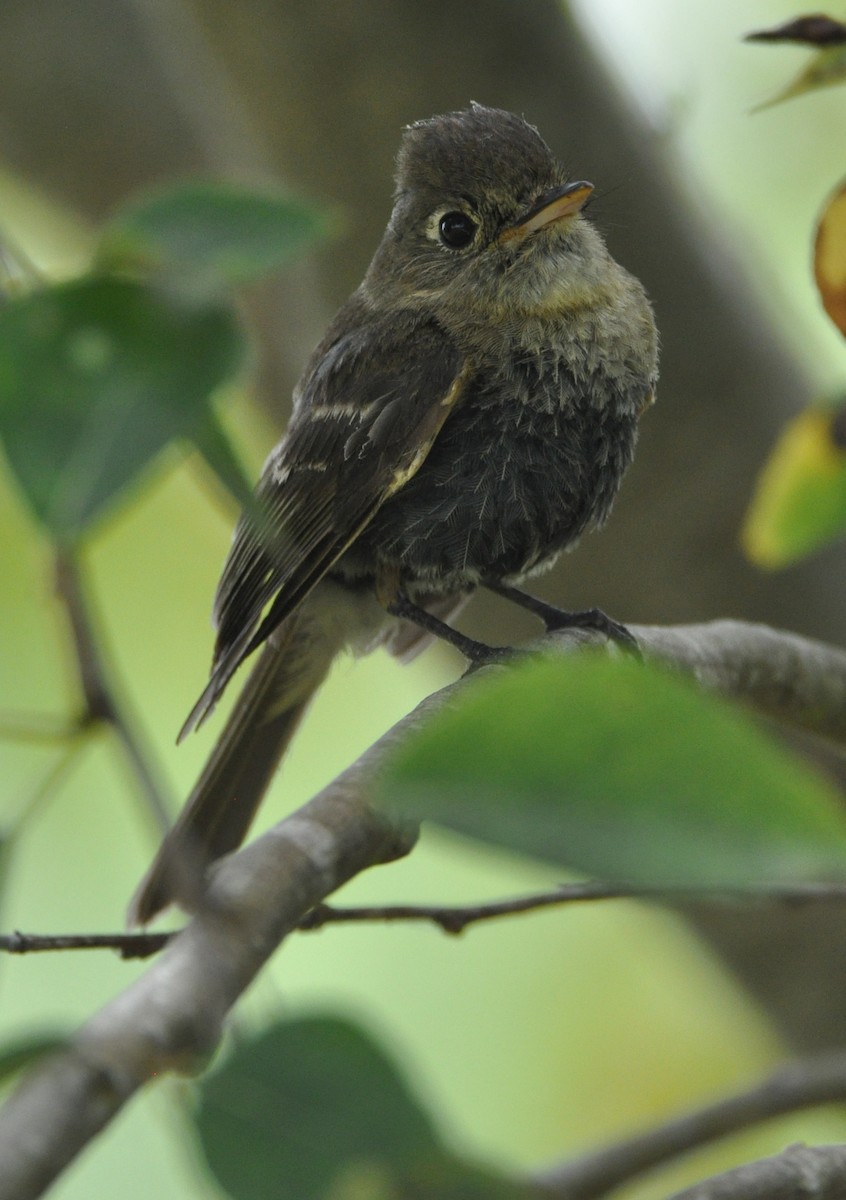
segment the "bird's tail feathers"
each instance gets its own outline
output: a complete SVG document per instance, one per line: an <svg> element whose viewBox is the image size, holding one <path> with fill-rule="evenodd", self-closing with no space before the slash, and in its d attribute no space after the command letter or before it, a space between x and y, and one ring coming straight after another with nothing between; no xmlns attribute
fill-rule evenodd
<svg viewBox="0 0 846 1200"><path fill-rule="evenodd" d="M324 679L345 640L341 626L325 621L306 604L285 620L274 632L262 651L187 802L131 901L128 916L130 925L145 924L174 900L194 908L202 891L205 870L211 862L238 847L245 836L261 800L311 698Z"/></svg>

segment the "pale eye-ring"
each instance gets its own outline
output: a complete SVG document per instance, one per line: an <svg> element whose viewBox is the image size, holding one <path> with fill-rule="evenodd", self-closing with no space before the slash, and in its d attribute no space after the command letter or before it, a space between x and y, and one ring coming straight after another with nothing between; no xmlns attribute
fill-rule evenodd
<svg viewBox="0 0 846 1200"><path fill-rule="evenodd" d="M430 224L428 234L440 241L442 245L452 250L464 249L472 243L477 233L478 224L469 214L460 210L451 210L435 214Z"/></svg>

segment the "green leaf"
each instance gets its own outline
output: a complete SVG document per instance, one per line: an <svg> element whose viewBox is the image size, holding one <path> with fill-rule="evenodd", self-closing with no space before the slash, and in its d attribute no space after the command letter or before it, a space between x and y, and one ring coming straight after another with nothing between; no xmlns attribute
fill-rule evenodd
<svg viewBox="0 0 846 1200"><path fill-rule="evenodd" d="M0 311L0 432L10 464L36 514L59 540L76 537L95 519L173 438L189 438L206 426L208 401L213 391L241 369L245 360L245 343L231 308L221 305L188 306L149 286L114 279L86 278L15 300Z"/></svg>
<svg viewBox="0 0 846 1200"><path fill-rule="evenodd" d="M5 231L0 230L0 305L17 295L28 293L39 281L37 270L21 249L13 242Z"/></svg>
<svg viewBox="0 0 846 1200"><path fill-rule="evenodd" d="M0 1047L0 1081L5 1081L47 1056L67 1047L68 1043L67 1037L56 1034L42 1034L29 1036Z"/></svg>
<svg viewBox="0 0 846 1200"><path fill-rule="evenodd" d="M846 874L846 826L833 788L766 738L749 717L681 678L650 665L589 656L531 660L467 690L455 705L439 713L400 751L381 782L382 801L406 815L432 819L459 831L602 879L661 885L738 887Z"/></svg>
<svg viewBox="0 0 846 1200"><path fill-rule="evenodd" d="M343 1022L330 1019L312 1019L277 1025L253 1042L237 1046L225 1064L202 1082L197 1122L208 1163L229 1194L243 1200L289 1195L303 1200L320 1196L348 1162L377 1163L433 1154L435 1143L433 1129L386 1058L368 1038Z"/></svg>
<svg viewBox="0 0 846 1200"><path fill-rule="evenodd" d="M104 230L99 255L100 262L111 268L128 265L155 272L165 271L170 277L204 287L249 282L269 274L301 255L329 227L325 214L291 197L251 192L228 183L191 182L146 196L119 212Z"/></svg>
<svg viewBox="0 0 846 1200"><path fill-rule="evenodd" d="M784 567L846 533L846 407L811 407L786 426L759 477L741 535L744 550L752 562L764 568Z"/></svg>
<svg viewBox="0 0 846 1200"><path fill-rule="evenodd" d="M479 1200L517 1200L526 1194L508 1182L455 1159L440 1148L432 1124L390 1061L369 1037L347 1022L329 1018L309 1018L278 1024L251 1042L239 1044L224 1064L200 1082L196 1123L206 1159L219 1184L236 1200Z"/></svg>

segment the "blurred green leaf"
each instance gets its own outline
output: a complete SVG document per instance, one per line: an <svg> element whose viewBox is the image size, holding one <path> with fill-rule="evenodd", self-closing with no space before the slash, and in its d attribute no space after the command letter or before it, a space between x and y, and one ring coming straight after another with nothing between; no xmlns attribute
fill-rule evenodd
<svg viewBox="0 0 846 1200"><path fill-rule="evenodd" d="M518 1200L527 1194L513 1184L458 1161L440 1147L431 1123L391 1062L370 1038L347 1022L329 1018L309 1018L278 1024L253 1041L237 1045L224 1064L200 1082L196 1123L206 1159L219 1184L236 1200L486 1200Z"/></svg>
<svg viewBox="0 0 846 1200"><path fill-rule="evenodd" d="M382 801L406 815L435 820L455 830L604 879L661 885L738 886L846 875L846 825L832 787L765 737L749 717L680 677L649 665L585 655L579 658L534 659L479 683L422 728L400 751L380 783Z"/></svg>
<svg viewBox="0 0 846 1200"><path fill-rule="evenodd" d="M0 1046L0 1081L4 1082L21 1071L35 1064L38 1060L67 1047L68 1043L67 1037L56 1034L42 1034L31 1036Z"/></svg>
<svg viewBox="0 0 846 1200"><path fill-rule="evenodd" d="M325 214L295 198L252 192L228 183L190 182L141 198L118 213L104 230L98 260L109 268L128 266L155 272L163 271L189 288L245 283L264 276L295 259L329 227Z"/></svg>
<svg viewBox="0 0 846 1200"><path fill-rule="evenodd" d="M805 411L786 426L760 475L741 535L744 549L751 561L765 568L779 568L789 564L846 532L846 408L814 407Z"/></svg>
<svg viewBox="0 0 846 1200"><path fill-rule="evenodd" d="M238 1045L224 1065L201 1082L197 1124L209 1165L228 1192L242 1200L289 1195L300 1200L322 1196L339 1171L348 1163L394 1161L433 1154L436 1141L430 1124L386 1058L368 1038L343 1022L325 1018L279 1024L251 1043Z"/></svg>
<svg viewBox="0 0 846 1200"><path fill-rule="evenodd" d="M190 437L206 428L208 400L215 389L241 369L245 360L245 343L232 310L226 305L188 306L147 285L110 279L86 278L14 300L0 311L0 434L10 463L35 513L59 540L79 536L172 438Z"/></svg>
<svg viewBox="0 0 846 1200"><path fill-rule="evenodd" d="M18 295L26 293L39 283L35 267L19 246L14 243L5 230L0 230L0 305Z"/></svg>

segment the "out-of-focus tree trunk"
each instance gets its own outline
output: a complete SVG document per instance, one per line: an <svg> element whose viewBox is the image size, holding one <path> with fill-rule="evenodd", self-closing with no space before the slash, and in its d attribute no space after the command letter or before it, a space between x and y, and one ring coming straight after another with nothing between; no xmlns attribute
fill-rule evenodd
<svg viewBox="0 0 846 1200"><path fill-rule="evenodd" d="M644 420L640 451L610 524L543 581L543 590L569 606L598 603L623 620L650 622L742 615L838 641L842 629L843 561L839 552L821 556L785 576L764 576L744 563L736 548L737 530L755 472L782 421L807 397L808 379L760 310L731 253L676 184L659 140L616 84L566 9L553 0L488 0L484 6L429 0L113 0L58 1L6 0L0 9L0 38L6 50L0 82L0 152L8 165L89 217L99 218L129 191L155 180L196 171L257 179L274 177L343 211L346 228L330 247L252 298L251 309L266 350L261 396L282 424L297 371L328 313L360 279L389 213L392 160L403 123L476 100L521 112L536 124L574 174L594 181L600 197L591 212L619 259L644 281L655 303L664 345L658 405ZM811 1046L844 1039L846 1006L838 914L832 914L830 939L820 909L707 918L718 943L798 1045ZM494 640L513 638L516 615L501 603L479 600L467 618L477 632Z"/></svg>

